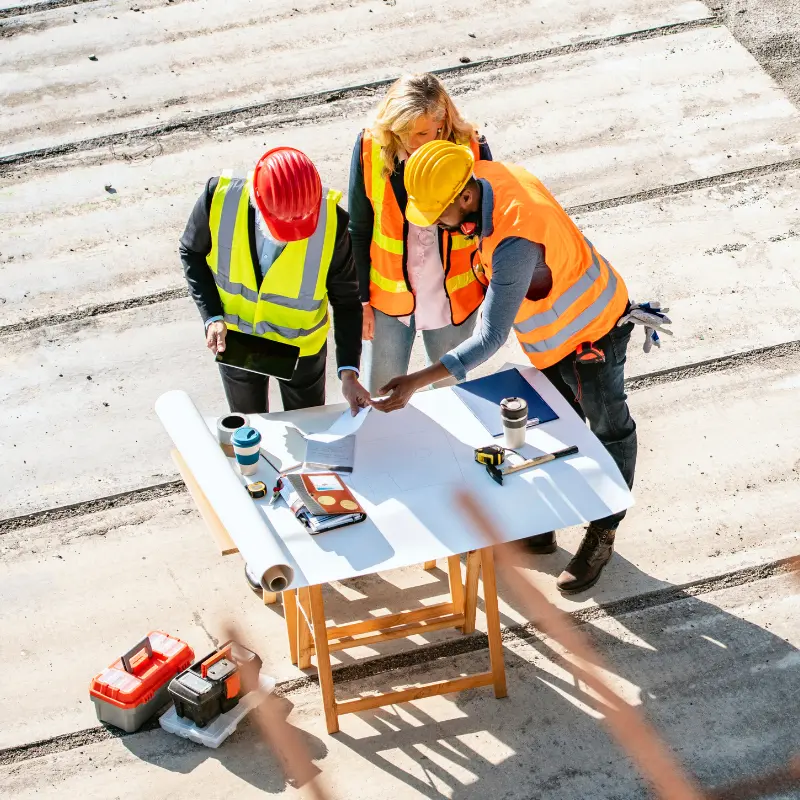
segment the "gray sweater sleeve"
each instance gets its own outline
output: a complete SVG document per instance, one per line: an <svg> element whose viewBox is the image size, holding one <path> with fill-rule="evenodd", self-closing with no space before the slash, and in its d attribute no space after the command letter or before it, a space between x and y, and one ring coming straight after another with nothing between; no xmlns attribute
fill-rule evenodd
<svg viewBox="0 0 800 800"><path fill-rule="evenodd" d="M492 275L483 305L481 319L473 335L441 358L441 362L458 381L464 380L468 371L475 368L493 356L506 341L522 302L526 295L537 286L545 286L546 292L536 292L536 300L548 295L551 278L550 271L545 262L543 246L528 240L514 237L503 240L496 248L492 258Z"/></svg>

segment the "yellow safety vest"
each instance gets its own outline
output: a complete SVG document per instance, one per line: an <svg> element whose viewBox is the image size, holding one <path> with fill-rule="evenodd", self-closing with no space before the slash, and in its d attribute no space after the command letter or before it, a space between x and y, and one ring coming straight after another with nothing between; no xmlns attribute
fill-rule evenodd
<svg viewBox="0 0 800 800"><path fill-rule="evenodd" d="M213 246L206 260L214 276L223 307L224 320L231 329L300 347L300 356L314 355L322 349L330 326L327 296L327 276L333 254L337 228L337 204L343 193L324 188L319 219L315 233L308 239L287 243L283 251L268 269L259 288L250 245L248 218L252 173L245 178L226 171L220 177L211 203L209 223Z"/></svg>

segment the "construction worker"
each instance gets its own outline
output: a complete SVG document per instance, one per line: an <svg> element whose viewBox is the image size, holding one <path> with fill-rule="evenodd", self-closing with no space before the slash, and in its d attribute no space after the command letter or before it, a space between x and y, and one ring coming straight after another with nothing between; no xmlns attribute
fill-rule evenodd
<svg viewBox="0 0 800 800"><path fill-rule="evenodd" d="M180 254L190 292L204 321L207 347L214 353L224 351L227 329L300 346L300 357L292 379L278 382L284 411L324 405L329 301L332 308L337 365L343 394L354 414L368 403L369 395L359 381L362 311L348 228L348 214L338 204L342 193L323 187L315 166L305 154L293 148L279 147L264 154L248 177L235 177L229 172L210 179L195 205L180 242ZM246 413L268 412L268 377L219 364L222 383L231 410Z"/></svg>
<svg viewBox="0 0 800 800"><path fill-rule="evenodd" d="M631 317L627 290L621 277L590 243L539 180L521 167L495 162L476 162L469 148L437 140L417 149L406 166L405 183L408 193L406 212L409 221L421 226L435 223L448 231L474 236L477 240L476 268L488 285L481 321L474 335L422 371L393 378L378 390L388 398L374 401L373 406L387 412L404 406L415 390L451 375L458 379L491 357L505 342L512 326L527 357L555 384L608 450L629 486L633 483L637 451L636 426L628 410L624 388L624 368L627 348L636 317ZM612 554L616 530L625 513L621 512L590 523L578 551L556 581L562 592L579 592L594 585ZM535 552L543 553L557 550L554 531L529 538L528 545Z"/></svg>
<svg viewBox="0 0 800 800"><path fill-rule="evenodd" d="M354 414L369 403L369 395L359 381L362 311L348 228L348 214L337 205L342 195L337 191L323 188L316 168L304 153L284 146L266 152L248 177L235 177L229 172L210 179L196 203L180 241L180 253L189 289L205 324L207 347L214 353L224 351L228 329L299 346L300 356L292 378L278 383L285 411L325 404L327 337L329 326L328 302L332 306L337 365L343 394ZM245 413L268 412L268 377L220 364L222 382L230 410ZM252 591L261 594L260 579L245 565L245 574Z"/></svg>
<svg viewBox="0 0 800 800"><path fill-rule="evenodd" d="M381 102L371 126L358 134L352 157L349 194L350 229L363 306L364 372L365 385L373 394L393 376L407 373L416 332L421 331L429 364L473 334L477 308L483 300L484 289L469 266L475 243L456 232L451 234L434 225L418 226L403 219L407 198L403 178L406 159L422 145L437 138L468 145L476 159L492 159L488 145L462 117L440 80L430 73L404 76L393 84Z"/></svg>

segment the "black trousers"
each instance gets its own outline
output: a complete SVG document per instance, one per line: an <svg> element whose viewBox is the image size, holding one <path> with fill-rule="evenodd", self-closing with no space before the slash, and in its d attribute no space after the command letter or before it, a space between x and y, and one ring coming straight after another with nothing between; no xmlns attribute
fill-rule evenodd
<svg viewBox="0 0 800 800"><path fill-rule="evenodd" d="M574 353L542 371L572 406L582 419L587 420L592 431L602 443L617 465L630 489L633 484L637 454L637 441L636 426L628 408L624 386L624 374L627 350L634 324L629 323L619 328L615 327L594 344L605 353L605 363L599 364L577 365ZM593 522L604 528L616 529L627 512L623 511Z"/></svg>
<svg viewBox="0 0 800 800"><path fill-rule="evenodd" d="M288 411L323 405L325 401L325 395L327 344L318 353L312 356L301 357L291 379L278 381L284 411ZM231 411L249 414L269 412L269 400L268 395L269 377L220 364L219 367L224 390Z"/></svg>

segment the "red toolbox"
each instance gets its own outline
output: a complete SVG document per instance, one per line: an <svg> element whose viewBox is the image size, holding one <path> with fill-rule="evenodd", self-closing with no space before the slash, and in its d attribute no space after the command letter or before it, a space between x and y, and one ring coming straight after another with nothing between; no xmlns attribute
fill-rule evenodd
<svg viewBox="0 0 800 800"><path fill-rule="evenodd" d="M153 631L133 648L93 679L90 685L90 697L95 705L98 720L109 723L127 732L134 732L169 701L168 684L175 675L189 667L194 659L194 652L188 644L161 631Z"/></svg>

